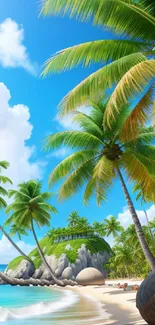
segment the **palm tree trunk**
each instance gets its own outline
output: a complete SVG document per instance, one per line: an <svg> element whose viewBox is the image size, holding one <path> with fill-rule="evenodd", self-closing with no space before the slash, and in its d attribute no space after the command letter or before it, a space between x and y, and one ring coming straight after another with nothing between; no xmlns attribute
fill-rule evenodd
<svg viewBox="0 0 155 325"><path fill-rule="evenodd" d="M152 241L153 247L155 250L155 240L151 229L149 225L149 219L146 211L144 209L144 213L146 217L148 227L148 231L149 230Z"/></svg>
<svg viewBox="0 0 155 325"><path fill-rule="evenodd" d="M154 270L155 268L155 258L150 250L145 238L140 222L132 202L131 198L128 191L124 180L120 170L118 166L117 169L117 171L120 178L123 190L127 201L128 207L132 217L133 223L134 223L137 235L138 238L141 245L141 247L146 258L152 270Z"/></svg>
<svg viewBox="0 0 155 325"><path fill-rule="evenodd" d="M6 232L2 226L0 226L0 229L5 236L12 245L20 254L22 256L26 259L30 261L32 263L33 263L31 259L20 249L10 237Z"/></svg>
<svg viewBox="0 0 155 325"><path fill-rule="evenodd" d="M53 281L58 285L61 286L65 286L65 283L64 285L63 281L58 280L54 275L52 270L46 259L42 250L38 241L35 231L33 221L33 217L31 220L31 227L33 234L34 238L36 242L39 254L45 266L49 271Z"/></svg>

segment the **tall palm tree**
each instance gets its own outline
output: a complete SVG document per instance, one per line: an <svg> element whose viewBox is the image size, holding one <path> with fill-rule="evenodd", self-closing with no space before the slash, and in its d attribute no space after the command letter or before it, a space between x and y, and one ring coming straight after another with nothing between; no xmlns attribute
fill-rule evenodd
<svg viewBox="0 0 155 325"><path fill-rule="evenodd" d="M108 219L104 219L103 228L105 232L105 234L108 238L111 235L115 238L122 232L124 231L124 228L121 226L120 221L117 220L114 216L110 216Z"/></svg>
<svg viewBox="0 0 155 325"><path fill-rule="evenodd" d="M0 225L0 229L4 235L8 240L11 244L19 253L21 255L25 258L32 262L30 258L21 250L11 238L7 232L6 232L4 228L5 228L6 224L3 225L5 226ZM7 191L4 187L0 186L0 209L5 208L7 207L7 203L5 199L4 200L4 196L8 196L8 192ZM11 179L5 176L0 174L0 183L5 184L11 184L12 186L12 182ZM0 161L0 173L2 169L6 169L5 170L9 167L9 162L5 161Z"/></svg>
<svg viewBox="0 0 155 325"><path fill-rule="evenodd" d="M29 182L23 183L18 186L19 190L9 190L9 197L14 197L14 202L7 207L6 211L9 213L12 211L12 213L8 220L8 223L16 224L17 227L21 227L25 229L31 229L38 249L39 254L45 266L49 271L53 280L59 285L63 285L64 284L55 277L51 268L45 257L36 235L35 228L35 223L38 227L42 227L46 225L49 226L51 217L50 212L55 213L57 212L54 206L46 202L51 198L51 193L47 192L41 192L41 188L42 186L41 182L38 182L34 180L30 180Z"/></svg>
<svg viewBox="0 0 155 325"><path fill-rule="evenodd" d="M49 150L56 149L64 145L77 151L62 161L51 173L49 179L49 185L65 178L59 192L59 200L66 199L72 196L86 183L84 195L84 202L88 203L91 197L95 192L98 205L106 198L107 193L116 177L120 179L122 186L137 234L139 240L144 254L153 270L155 267L155 259L148 246L143 233L142 228L124 179L124 171L130 181L138 182L139 184L143 183L145 191L150 196L155 190L155 179L153 175L155 174L155 147L151 144L154 139L154 131L152 127L147 127L139 128L139 132L135 140L124 140L122 136L123 129L129 114L128 107L124 107L122 113L113 125L112 129L104 128L102 123L106 108L107 103L103 104L99 103L94 105L90 111L89 115L80 112L75 116L74 120L79 123L81 130L75 131L66 131L57 133L50 136L46 139L45 149Z"/></svg>
<svg viewBox="0 0 155 325"><path fill-rule="evenodd" d="M69 224L70 227L74 227L78 225L77 224L79 220L80 217L77 211L72 211L69 216L68 220L67 220Z"/></svg>
<svg viewBox="0 0 155 325"><path fill-rule="evenodd" d="M83 81L65 96L60 105L62 115L71 111L75 111L77 107L82 106L87 102L89 97L95 99L103 96L106 89L110 89L112 93L111 99L107 107L103 122L111 126L113 119L131 99L137 99L139 106L132 109L125 126L127 130L126 136L130 139L131 135L134 136L133 129L133 118L135 131L138 132L138 124L143 125L151 115L145 113L149 111L151 102L154 97L154 90L155 84L154 80L155 74L155 20L154 13L155 5L153 4L148 7L148 1L138 0L95 0L91 1L87 0L44 0L42 9L41 11L43 15L60 15L58 14L73 16L83 21L91 20L95 25L110 28L116 35L113 39L107 40L102 39L73 46L58 52L47 61L42 75L45 76L51 73L65 71L81 64L85 67L89 66L94 63L101 63L101 68ZM152 113L154 116L154 109Z"/></svg>

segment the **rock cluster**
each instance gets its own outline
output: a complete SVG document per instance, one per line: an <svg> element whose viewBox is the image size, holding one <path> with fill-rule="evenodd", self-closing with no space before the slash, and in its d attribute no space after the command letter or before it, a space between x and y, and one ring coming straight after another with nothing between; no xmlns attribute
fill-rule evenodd
<svg viewBox="0 0 155 325"><path fill-rule="evenodd" d="M60 279L66 279L75 280L78 274L83 270L91 267L97 269L106 278L106 271L103 266L108 262L110 255L106 252L101 253L99 252L93 254L88 250L84 244L82 244L78 251L78 255L75 263L71 263L66 256L66 254L62 254L58 259L55 255L45 256L52 269L56 277ZM23 278L25 279L32 276L36 279L40 279L51 280L50 273L43 263L37 270L34 270L34 266L29 262L23 259L19 265L16 270L9 270L6 272L8 276L19 278ZM73 249L70 246L69 249Z"/></svg>

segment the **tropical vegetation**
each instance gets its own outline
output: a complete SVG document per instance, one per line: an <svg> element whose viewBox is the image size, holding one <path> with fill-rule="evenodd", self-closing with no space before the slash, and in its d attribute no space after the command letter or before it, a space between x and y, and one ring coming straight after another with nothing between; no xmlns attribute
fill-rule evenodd
<svg viewBox="0 0 155 325"><path fill-rule="evenodd" d="M18 190L9 190L9 197L13 197L14 199L13 203L8 206L6 210L7 213L13 212L7 221L7 224L14 224L18 227L22 227L23 229L27 230L31 229L37 246L38 252L45 266L49 271L51 276L55 283L62 286L64 284L60 281L54 276L52 269L44 255L38 240L35 229L35 223L39 227L48 226L50 225L51 213L55 213L57 212L56 208L47 202L51 198L52 194L49 192L41 192L42 183L34 180L29 181L18 185Z"/></svg>
<svg viewBox="0 0 155 325"><path fill-rule="evenodd" d="M44 0L41 12L44 15L69 15L83 21L91 20L93 24L101 27L110 29L114 34L113 39L107 40L99 40L73 46L58 52L47 61L42 75L45 76L50 73L55 72L65 71L81 64L85 67L98 62L102 67L83 81L67 94L60 104L61 114L65 114L75 110L80 106L86 104L91 100L95 101L101 98L105 92L111 93L111 97L108 103L104 117L104 123L111 127L111 123L121 112L126 104L130 102L137 101L137 105L130 108L130 112L124 128L124 133L126 130L126 138L134 137L138 131L139 125L143 125L153 115L154 119L154 108L150 113L150 106L154 98L155 56L155 19L154 15L155 9L154 1L134 0L95 0L90 2L89 0Z"/></svg>
<svg viewBox="0 0 155 325"><path fill-rule="evenodd" d="M96 199L98 204L105 200L112 184L118 177L121 183L137 234L139 240L145 256L153 270L155 267L155 258L150 249L145 238L142 228L126 185L125 174L129 181L137 183L143 188L144 196L152 198L155 190L155 148L152 143L154 139L154 131L153 127L139 127L139 132L135 138L128 139L124 137L124 127L128 118L129 110L128 106L125 106L120 115L112 125L111 129L107 128L103 125L103 121L108 101L96 103L91 103L92 107L89 114L87 113L77 112L74 118L75 122L80 126L80 130L59 132L51 135L47 137L45 145L46 150L58 149L62 145L69 147L75 151L75 152L61 162L51 173L49 179L49 186L59 181L65 179L60 188L59 195L60 200L72 197L82 186L86 185L84 193L84 203L87 205L92 195L96 194Z"/></svg>
<svg viewBox="0 0 155 325"><path fill-rule="evenodd" d="M0 229L5 237L6 237L11 244L18 252L21 255L25 258L29 260L31 259L18 247L18 245L11 239L12 235L15 235L15 229L16 225L13 225L14 228L11 229L11 233L9 235L6 231L5 228L7 225L7 223L5 223L4 226L0 225ZM0 188L0 209L6 209L7 205L7 202L4 198L4 197L8 197L8 191L1 185ZM0 174L0 178L0 183L6 185L10 184L11 186L12 184L12 183L11 179L4 175ZM1 173L2 169L5 170L7 170L9 166L9 162L5 161L0 161L0 172ZM21 235L26 234L24 230L20 228L19 230L18 228L18 234L20 237L21 239ZM17 231L17 228L16 229Z"/></svg>
<svg viewBox="0 0 155 325"><path fill-rule="evenodd" d="M107 264L107 268L109 275L109 277L114 278L136 278L138 277L143 279L148 275L151 270L149 264L145 258L139 242L134 224L131 224L125 231L115 238L115 244L113 248L114 255L110 258L109 264ZM142 226L143 232L145 236L147 242L154 255L155 253L155 249L153 245L152 240L148 226ZM153 229L153 225L150 221L150 228Z"/></svg>

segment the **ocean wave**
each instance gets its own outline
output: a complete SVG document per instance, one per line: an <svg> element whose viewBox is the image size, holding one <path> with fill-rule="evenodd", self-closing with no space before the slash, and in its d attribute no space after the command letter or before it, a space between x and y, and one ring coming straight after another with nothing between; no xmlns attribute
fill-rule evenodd
<svg viewBox="0 0 155 325"><path fill-rule="evenodd" d="M70 291L65 291L64 297L62 298L58 301L49 303L43 302L20 308L10 308L0 307L0 322L4 322L9 320L30 318L41 315L52 313L64 309L73 304L78 300L78 296L72 293L74 292Z"/></svg>

